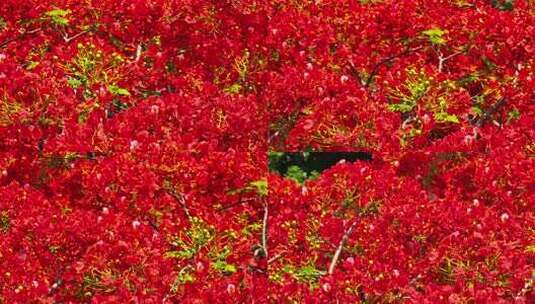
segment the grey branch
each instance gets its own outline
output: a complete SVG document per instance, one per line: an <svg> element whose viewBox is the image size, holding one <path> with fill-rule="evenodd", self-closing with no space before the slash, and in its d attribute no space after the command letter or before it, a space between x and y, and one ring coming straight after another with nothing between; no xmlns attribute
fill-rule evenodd
<svg viewBox="0 0 535 304"><path fill-rule="evenodd" d="M5 41L0 43L0 49L5 47L12 42L16 41L23 38L27 35L36 33L42 30L41 28L37 28L35 29L24 31L19 35L9 39Z"/></svg>
<svg viewBox="0 0 535 304"><path fill-rule="evenodd" d="M332 259L328 270L328 275L333 274L334 271L339 258L344 246L352 232L355 227L356 227L357 221L354 221L349 228L345 231L343 236L334 255Z"/></svg>
<svg viewBox="0 0 535 304"><path fill-rule="evenodd" d="M167 189L167 193L173 197L180 205L184 212L188 218L189 219L191 219L191 215L185 201L184 195L176 193L177 192L173 189Z"/></svg>
<svg viewBox="0 0 535 304"><path fill-rule="evenodd" d="M73 40L83 35L88 32L89 32L89 30L85 30L83 31L82 31L70 37L65 34L63 37L64 41L67 43L68 43Z"/></svg>
<svg viewBox="0 0 535 304"><path fill-rule="evenodd" d="M268 203L266 202L264 202L264 214L263 218L262 235L262 246L266 259L268 256L267 238L268 220Z"/></svg>
<svg viewBox="0 0 535 304"><path fill-rule="evenodd" d="M379 71L379 68L383 65L389 63L394 60L401 57L408 55L417 51L423 48L423 47L419 46L421 47L411 48L413 49L407 48L402 52L386 58L378 62L374 67L372 71L369 76L364 83L364 87L368 87L375 76Z"/></svg>
<svg viewBox="0 0 535 304"><path fill-rule="evenodd" d="M450 59L463 53L463 51L459 51L457 52L452 54L446 57L443 57L442 53L439 52L438 61L439 61L438 66L438 71L441 72L442 72L443 68L445 62Z"/></svg>

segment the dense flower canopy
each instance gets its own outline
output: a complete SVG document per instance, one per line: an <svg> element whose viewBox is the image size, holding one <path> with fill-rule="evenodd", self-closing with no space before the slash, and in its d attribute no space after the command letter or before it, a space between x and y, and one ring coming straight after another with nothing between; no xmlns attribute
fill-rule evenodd
<svg viewBox="0 0 535 304"><path fill-rule="evenodd" d="M99 0L1 0L0 5L0 303L504 303L535 303L535 1L526 0L396 0ZM294 179L268 170L268 157L298 151L359 152L367 158L338 163L312 178Z"/></svg>

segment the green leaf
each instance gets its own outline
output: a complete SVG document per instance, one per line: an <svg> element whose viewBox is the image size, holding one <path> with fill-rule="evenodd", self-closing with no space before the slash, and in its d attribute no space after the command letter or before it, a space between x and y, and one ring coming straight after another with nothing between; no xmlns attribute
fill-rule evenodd
<svg viewBox="0 0 535 304"><path fill-rule="evenodd" d="M131 95L129 91L127 89L119 87L115 85L109 85L108 87L108 91L114 95L126 96L130 96Z"/></svg>
<svg viewBox="0 0 535 304"><path fill-rule="evenodd" d="M79 80L79 79L72 77L68 77L67 82L73 89L76 89L82 85L82 81Z"/></svg>
<svg viewBox="0 0 535 304"><path fill-rule="evenodd" d="M489 70L493 70L497 67L495 63L493 63L490 59L485 56L482 56L481 59L485 65L485 67Z"/></svg>
<svg viewBox="0 0 535 304"><path fill-rule="evenodd" d="M191 258L196 254L196 250L192 248L188 248L183 250L177 251L171 251L167 252L164 254L164 258L168 258L187 259Z"/></svg>
<svg viewBox="0 0 535 304"><path fill-rule="evenodd" d="M312 283L317 281L321 276L325 274L325 271L321 271L317 269L314 265L307 265L302 267L295 272L294 276L298 281Z"/></svg>
<svg viewBox="0 0 535 304"><path fill-rule="evenodd" d="M507 115L508 117L507 121L509 122L513 121L518 120L521 114L519 110L517 108L513 108Z"/></svg>
<svg viewBox="0 0 535 304"><path fill-rule="evenodd" d="M492 0L491 3L494 8L504 11L512 11L514 8L514 0L507 0L503 1L497 0Z"/></svg>
<svg viewBox="0 0 535 304"><path fill-rule="evenodd" d="M288 166L288 170L286 174L286 177L295 181L301 184L306 180L306 172L305 172L298 166L294 165L289 167Z"/></svg>
<svg viewBox="0 0 535 304"><path fill-rule="evenodd" d="M479 107L477 106L473 106L472 108L471 106L471 110L476 116L480 116L484 114L483 110Z"/></svg>
<svg viewBox="0 0 535 304"><path fill-rule="evenodd" d="M441 122L443 123L447 122L454 123L461 123L456 115L451 115L446 112L437 112L439 113L435 113L434 117L437 122Z"/></svg>
<svg viewBox="0 0 535 304"><path fill-rule="evenodd" d="M398 104L392 104L388 105L388 110L392 111L393 112L401 112L403 113L412 111L413 107L414 109L414 104L400 103Z"/></svg>
<svg viewBox="0 0 535 304"><path fill-rule="evenodd" d="M71 13L71 10L54 9L54 10L49 11L45 13L46 16L51 17L64 17Z"/></svg>
<svg viewBox="0 0 535 304"><path fill-rule="evenodd" d="M256 181L250 182L250 186L252 186L260 196L267 196L268 194L268 184L266 179L262 179Z"/></svg>
<svg viewBox="0 0 535 304"><path fill-rule="evenodd" d="M236 266L229 264L222 260L218 260L212 263L213 270L214 269L219 272L226 275L229 275L236 272L237 270Z"/></svg>
<svg viewBox="0 0 535 304"><path fill-rule="evenodd" d="M446 43L446 41L443 37L443 35L447 32L439 28L432 28L422 32L423 35L427 36L431 43L435 45L442 45Z"/></svg>
<svg viewBox="0 0 535 304"><path fill-rule="evenodd" d="M171 293L177 293L178 291L179 286L183 285L184 284L193 282L197 279L195 277L191 266L187 266L183 268L182 268L171 285L170 289Z"/></svg>
<svg viewBox="0 0 535 304"><path fill-rule="evenodd" d="M36 68L40 63L41 62L33 61L29 61L26 65L26 70L32 70Z"/></svg>
<svg viewBox="0 0 535 304"><path fill-rule="evenodd" d="M69 24L69 20L66 18L71 12L71 10L55 9L45 13L45 16L51 18L52 22L58 25L65 26Z"/></svg>
<svg viewBox="0 0 535 304"><path fill-rule="evenodd" d="M230 86L225 88L223 91L230 94L237 94L241 91L242 87L240 84L236 83Z"/></svg>

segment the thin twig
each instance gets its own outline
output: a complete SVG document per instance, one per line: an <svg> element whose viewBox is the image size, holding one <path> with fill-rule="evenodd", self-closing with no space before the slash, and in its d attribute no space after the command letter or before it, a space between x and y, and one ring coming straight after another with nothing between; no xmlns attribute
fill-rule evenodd
<svg viewBox="0 0 535 304"><path fill-rule="evenodd" d="M348 60L350 61L348 63L350 72L353 77L357 78L357 79L361 85L365 85L365 83L363 79L360 76L352 60Z"/></svg>
<svg viewBox="0 0 535 304"><path fill-rule="evenodd" d="M256 200L258 198L252 197L248 198L240 198L237 202L224 206L220 207L215 211L220 212L231 208L248 202Z"/></svg>
<svg viewBox="0 0 535 304"><path fill-rule="evenodd" d="M269 259L268 259L267 263L268 265L272 263L282 257L284 255L281 253L279 253L275 255Z"/></svg>
<svg viewBox="0 0 535 304"><path fill-rule="evenodd" d="M446 57L443 57L442 53L439 53L439 54L438 61L439 59L438 67L438 71L441 72L442 72L443 68L445 62L450 59L463 53L463 51L459 51L457 52L452 54Z"/></svg>
<svg viewBox="0 0 535 304"><path fill-rule="evenodd" d="M502 107L506 104L507 100L504 98L502 98L499 100L488 109L477 119L472 122L473 126L480 127L494 114Z"/></svg>
<svg viewBox="0 0 535 304"><path fill-rule="evenodd" d="M89 32L89 30L86 30L82 31L70 37L69 37L65 34L63 37L64 41L67 43L68 43L73 40L79 37L88 32Z"/></svg>
<svg viewBox="0 0 535 304"><path fill-rule="evenodd" d="M422 46L415 48L411 49L407 48L403 52L393 55L382 60L377 63L374 67L368 78L367 78L365 82L364 87L368 87L371 83L371 82L378 72L380 67L383 65L388 63L396 59L410 54L419 50L423 48L423 46Z"/></svg>
<svg viewBox="0 0 535 304"><path fill-rule="evenodd" d="M349 228L345 231L343 236L334 255L332 259L328 270L328 275L333 274L335 268L346 241L349 237L357 223L357 221L354 221Z"/></svg>
<svg viewBox="0 0 535 304"><path fill-rule="evenodd" d="M141 56L142 51L142 47L141 43L137 45L136 52L135 62L138 62Z"/></svg>
<svg viewBox="0 0 535 304"><path fill-rule="evenodd" d="M265 257L268 258L267 236L268 222L268 203L266 202L264 202L264 214L263 218L262 237L262 245Z"/></svg>
<svg viewBox="0 0 535 304"><path fill-rule="evenodd" d="M41 28L36 28L36 29L25 31L19 35L15 37L9 39L1 43L0 44L0 48L4 48L6 46L10 43L23 38L27 35L31 34L36 33L42 30Z"/></svg>
<svg viewBox="0 0 535 304"><path fill-rule="evenodd" d="M183 195L181 194L177 194L175 190L173 189L166 189L167 193L173 197L180 205L187 217L190 219L192 218L188 208L185 203L185 199Z"/></svg>

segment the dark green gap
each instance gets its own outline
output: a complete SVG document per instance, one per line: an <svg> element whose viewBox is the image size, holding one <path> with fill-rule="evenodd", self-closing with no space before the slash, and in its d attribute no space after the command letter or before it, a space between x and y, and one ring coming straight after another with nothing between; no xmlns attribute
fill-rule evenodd
<svg viewBox="0 0 535 304"><path fill-rule="evenodd" d="M307 179L316 177L323 171L333 166L342 160L353 162L359 160L368 161L372 161L372 154L365 152L271 152L268 154L269 166L270 171L278 172L279 174L295 180L301 183Z"/></svg>

